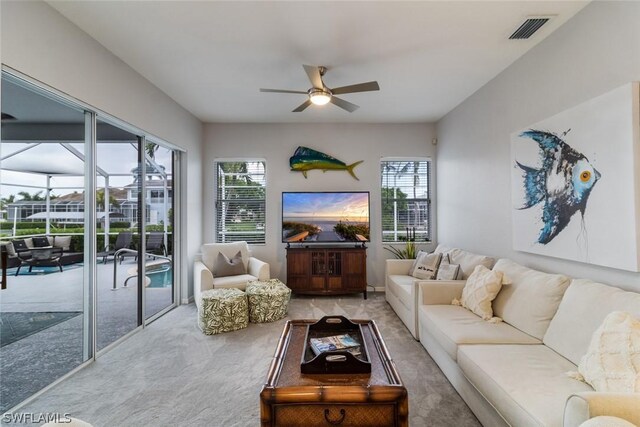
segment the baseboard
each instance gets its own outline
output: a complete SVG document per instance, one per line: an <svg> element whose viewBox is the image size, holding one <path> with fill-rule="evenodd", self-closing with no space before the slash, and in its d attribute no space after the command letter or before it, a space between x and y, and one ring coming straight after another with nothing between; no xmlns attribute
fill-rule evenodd
<svg viewBox="0 0 640 427"><path fill-rule="evenodd" d="M185 298L182 299L181 302L182 305L186 305L191 303L194 302L194 298L192 295L191 297Z"/></svg>

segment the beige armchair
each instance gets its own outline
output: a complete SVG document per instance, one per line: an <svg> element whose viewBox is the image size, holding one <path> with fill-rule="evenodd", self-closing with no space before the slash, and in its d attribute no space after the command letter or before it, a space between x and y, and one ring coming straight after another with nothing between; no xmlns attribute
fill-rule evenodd
<svg viewBox="0 0 640 427"><path fill-rule="evenodd" d="M244 290L248 282L252 280L270 280L270 269L268 264L251 256L247 242L241 241L242 242L205 244L201 246L202 261L196 261L194 265L194 299L197 306L200 307L201 298L200 296L203 291L211 289L226 288L237 288ZM235 257L239 250L241 254L246 273L241 275L220 277L216 276L217 269L215 264L220 252L229 258Z"/></svg>

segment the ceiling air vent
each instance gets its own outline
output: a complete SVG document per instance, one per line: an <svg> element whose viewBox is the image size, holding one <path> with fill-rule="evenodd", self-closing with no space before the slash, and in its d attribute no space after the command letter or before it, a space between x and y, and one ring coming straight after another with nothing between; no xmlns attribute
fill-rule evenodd
<svg viewBox="0 0 640 427"><path fill-rule="evenodd" d="M550 20L550 17L531 17L533 18L528 18L520 25L518 29L514 31L508 39L528 39L546 23Z"/></svg>

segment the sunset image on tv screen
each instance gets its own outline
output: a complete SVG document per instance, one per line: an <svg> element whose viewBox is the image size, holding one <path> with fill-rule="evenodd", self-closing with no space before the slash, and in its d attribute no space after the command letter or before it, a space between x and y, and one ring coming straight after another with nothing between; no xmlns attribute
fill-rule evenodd
<svg viewBox="0 0 640 427"><path fill-rule="evenodd" d="M282 215L283 219L283 242L302 242L306 241L329 242L362 242L369 241L369 192L347 192L301 193L283 193Z"/></svg>

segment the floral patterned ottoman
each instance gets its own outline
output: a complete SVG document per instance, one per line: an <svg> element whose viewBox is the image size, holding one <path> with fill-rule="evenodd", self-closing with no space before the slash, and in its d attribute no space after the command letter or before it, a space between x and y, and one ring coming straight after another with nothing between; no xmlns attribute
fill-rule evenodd
<svg viewBox="0 0 640 427"><path fill-rule="evenodd" d="M291 293L291 290L278 279L273 279L266 281L252 281L247 284L246 290L249 306L249 320L253 323L259 323L272 322L281 319L286 316Z"/></svg>
<svg viewBox="0 0 640 427"><path fill-rule="evenodd" d="M198 324L201 330L207 335L209 335L232 331L248 327L248 307L246 294L242 291L234 288L229 289L217 289L207 290L202 292L202 303L198 315Z"/></svg>

